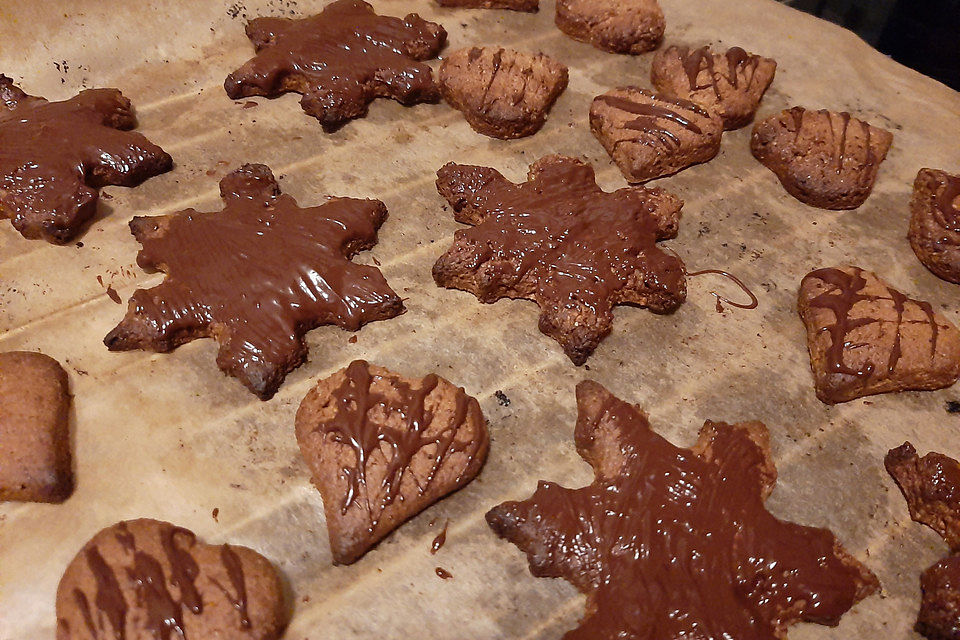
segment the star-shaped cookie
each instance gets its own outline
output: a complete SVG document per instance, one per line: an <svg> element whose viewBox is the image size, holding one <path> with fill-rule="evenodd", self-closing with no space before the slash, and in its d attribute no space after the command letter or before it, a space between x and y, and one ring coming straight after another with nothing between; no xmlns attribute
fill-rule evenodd
<svg viewBox="0 0 960 640"><path fill-rule="evenodd" d="M256 47L257 55L227 77L223 87L232 99L249 96L273 97L292 91L302 94L301 107L309 114L317 118L326 131L334 130L348 120L366 115L369 102L378 97L390 97L406 105L439 100L440 94L429 67L421 61L436 57L445 42L446 33L442 26L411 14L402 19L377 15L371 5L361 0L337 0L325 7L321 13L303 19L257 18L247 23L246 34Z"/></svg>
<svg viewBox="0 0 960 640"><path fill-rule="evenodd" d="M490 303L504 297L532 299L541 307L539 329L559 342L570 359L577 365L583 364L602 339L611 332L614 306L621 303L645 306L658 313L672 312L685 300L686 290L683 262L659 249L656 241L676 236L682 201L664 190L632 187L609 193L597 186L593 167L577 159L550 155L531 165L526 183L513 184L492 168L449 163L438 171L437 189L454 208L457 221L475 226L456 232L453 246L433 265L433 276L438 285L472 292L481 302Z"/></svg>
<svg viewBox="0 0 960 640"><path fill-rule="evenodd" d="M788 626L800 620L833 625L858 601L878 590L877 578L843 549L831 531L780 521L763 506L776 481L776 470L770 458L767 427L757 421L732 425L707 421L693 450L678 448L654 432L641 409L620 400L594 381L584 381L577 386L578 418L574 437L579 454L595 469L595 482L578 490L543 481L529 500L499 504L485 516L492 529L525 552L535 577L564 577L587 596L586 613L578 628L567 633L564 640L667 640L685 638L746 638L768 640L785 639Z"/></svg>
<svg viewBox="0 0 960 640"><path fill-rule="evenodd" d="M100 188L107 185L136 186L148 178L169 170L172 166L171 156L140 134L132 131L136 124L130 101L115 89L98 89L86 90L65 101L49 102L43 98L27 95L6 76L0 75L0 218L10 218L15 229L28 239L41 238L53 243L64 243L73 238L96 212Z"/></svg>
<svg viewBox="0 0 960 640"><path fill-rule="evenodd" d="M363 361L355 361L346 368L319 382L302 401L296 417L296 433L302 454L313 474L313 481L322 495L333 560L337 565L354 562L398 526L444 496L466 485L479 473L488 452L489 438L479 403L458 387L432 373L420 379L407 378Z"/></svg>
<svg viewBox="0 0 960 640"><path fill-rule="evenodd" d="M808 274L801 281L798 303L799 314L806 327L811 366L814 375L817 397L825 403L834 404L869 395L907 390L931 390L950 386L960 379L960 332L945 316L935 312L928 302L912 299L890 286L872 273L853 266L821 268Z"/></svg>
<svg viewBox="0 0 960 640"><path fill-rule="evenodd" d="M377 230L388 216L384 204L378 201L334 197L321 206L302 209L290 195L282 195L270 170L265 165L247 165L221 179L220 190L226 206L220 213L199 213L192 209L165 216L133 218L131 230L142 246L137 263L145 269L165 271L167 278L155 288L135 291L122 322L104 340L111 350L147 349L164 353L201 336L215 338L220 346L217 362L222 371L236 377L262 400L270 399L288 373L305 361L307 350L302 336L309 330L326 323L354 331L369 322L394 317L404 311L403 304L376 267L351 263L350 257L376 244Z"/></svg>

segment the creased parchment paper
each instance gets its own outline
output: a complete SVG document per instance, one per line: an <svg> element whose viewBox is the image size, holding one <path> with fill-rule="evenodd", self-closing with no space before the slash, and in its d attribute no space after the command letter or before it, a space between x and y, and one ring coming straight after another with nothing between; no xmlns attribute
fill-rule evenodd
<svg viewBox="0 0 960 640"><path fill-rule="evenodd" d="M100 215L78 241L63 248L24 239L0 222L0 350L42 350L66 365L75 397L73 421L77 490L64 505L0 504L0 640L53 638L55 589L66 564L94 532L121 519L147 516L186 525L208 541L249 545L276 562L294 597L288 639L552 639L575 625L584 601L565 581L532 578L518 549L495 538L481 517L495 503L528 496L542 477L574 488L590 481L589 467L573 451L574 385L588 376L649 411L654 427L678 444L690 445L703 420L761 420L769 426L781 480L769 503L775 514L804 524L828 527L879 576L885 590L854 608L835 629L800 624L791 639L909 638L919 599L918 574L946 550L935 534L909 521L904 501L881 467L885 451L909 438L922 453L932 448L960 457L960 419L944 410L960 390L880 396L830 408L815 399L795 297L800 278L811 268L850 262L878 272L893 285L960 320L960 288L936 279L916 260L905 238L911 182L921 166L960 171L960 95L884 57L849 33L769 0L663 0L669 43L738 45L778 60L778 74L760 109L760 117L794 105L850 111L896 134L872 196L857 212L835 213L809 208L792 199L749 153L749 128L726 134L717 159L656 183L686 200L679 238L668 243L693 268L723 268L738 275L761 297L759 310L716 313L711 289L737 295L725 282L694 278L687 303L666 318L636 308L618 307L614 329L583 368L572 367L555 342L536 331L537 306L524 300L482 305L470 294L436 288L429 271L459 226L434 189L435 171L448 160L494 166L516 181L543 154L560 153L588 158L607 190L625 183L587 127L589 100L617 84L649 85L650 58L610 55L564 37L553 25L553 0L543 0L540 14L442 9L425 0L374 1L380 14L418 13L447 27L451 49L475 44L504 45L553 55L570 66L570 83L540 134L517 142L495 141L473 133L458 112L442 104L407 108L381 99L367 116L330 135L300 110L296 94L244 107L226 98L221 82L254 51L243 33L243 17L314 14L325 0L7 2L0 4L0 68L32 93L60 100L87 86L118 87L135 102L141 131L172 154L177 167L135 189L106 187ZM407 299L408 313L352 334L330 326L309 333L310 361L291 374L273 401L262 403L214 366L215 343L202 339L166 355L108 352L100 341L124 313L104 292L109 284L124 298L161 280L135 267L137 245L126 226L131 216L164 214L187 207L219 211L218 179L243 162L266 162L303 206L316 205L325 194L381 198L391 211L376 247L357 260L379 260L390 284ZM436 371L478 397L491 426L492 446L487 466L473 484L418 516L352 567L332 567L319 494L311 487L293 435L293 413L312 383L359 357L412 376ZM431 541L449 519L447 543L434 557ZM450 581L435 576L438 565L454 575Z"/></svg>

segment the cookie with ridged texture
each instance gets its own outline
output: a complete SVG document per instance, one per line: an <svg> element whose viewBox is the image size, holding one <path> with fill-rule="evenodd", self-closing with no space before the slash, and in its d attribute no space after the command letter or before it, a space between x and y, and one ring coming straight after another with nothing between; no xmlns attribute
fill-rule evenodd
<svg viewBox="0 0 960 640"><path fill-rule="evenodd" d="M653 60L651 70L651 81L660 93L694 102L719 115L723 121L725 130L734 130L747 125L752 121L764 94L774 78L777 65L774 60L750 53L739 47L732 47L722 53L712 51L708 45L696 49L674 45L657 52Z"/></svg>
<svg viewBox="0 0 960 640"><path fill-rule="evenodd" d="M441 25L428 21L413 13L403 18L376 15L372 6L361 0L336 0L325 7L319 14L299 19L264 17L253 19L246 25L246 34L256 47L257 55L228 76L223 86L231 99L252 96L275 97L288 92L302 93L301 106L305 112L318 119L325 130L332 131L351 119L366 115L369 103L379 97L391 98L405 105L437 101L441 97L431 69L424 61L436 57L446 40L446 33Z"/></svg>
<svg viewBox="0 0 960 640"><path fill-rule="evenodd" d="M599 49L614 53L637 55L655 49L662 41L665 29L665 18L658 0L557 0L555 22L559 29L572 38L590 44Z"/></svg>
<svg viewBox="0 0 960 640"><path fill-rule="evenodd" d="M593 132L629 182L640 183L673 174L692 165L709 161L719 152L724 123L717 114L687 100L667 96L636 87L620 87L595 98L590 109L590 125Z"/></svg>
<svg viewBox="0 0 960 640"><path fill-rule="evenodd" d="M787 192L800 201L811 206L832 210L854 209L862 205L872 191L879 169L893 141L892 133L853 117L850 113L794 107L755 123L751 139L751 149L754 157L775 174Z"/></svg>
<svg viewBox="0 0 960 640"><path fill-rule="evenodd" d="M919 260L934 274L947 281L960 284L960 176L938 170L925 168L920 170L914 183L912 200L910 205L911 215L908 235L910 243Z"/></svg>
<svg viewBox="0 0 960 640"><path fill-rule="evenodd" d="M676 236L683 201L665 190L630 187L607 193L597 185L593 167L579 160L562 156L545 156L531 166L526 181L517 185L492 168L449 163L438 171L437 189L454 209L456 221L472 225L455 233L453 245L434 263L433 276L439 286L469 291L485 304L506 298L534 300L540 308L539 330L557 341L574 364L581 366L613 327L613 307L618 304L642 305L657 313L672 313L687 297L683 263L676 255L663 252L656 242Z"/></svg>
<svg viewBox="0 0 960 640"><path fill-rule="evenodd" d="M69 413L70 399L67 374L56 360L40 353L32 352L0 352L0 501L63 502L73 490L69 428Z"/></svg>
<svg viewBox="0 0 960 640"><path fill-rule="evenodd" d="M567 67L543 54L530 54L500 47L473 47L456 51L445 57L439 71L439 83L445 100L462 113L472 128L478 132L495 138L510 139L532 135L543 126L549 109L567 86L568 78Z"/></svg>
<svg viewBox="0 0 960 640"><path fill-rule="evenodd" d="M57 640L138 640L142 639L225 640L275 640L281 636L289 617L280 576L268 560L252 549L231 545L210 545L200 542L191 531L166 522L148 519L119 522L100 531L80 551L67 568L59 583L56 600Z"/></svg>
<svg viewBox="0 0 960 640"><path fill-rule="evenodd" d="M479 472L487 456L490 440L478 401L435 373L418 379L408 378L362 361L356 361L317 384L302 401L296 417L296 433L302 454L312 472L313 482L322 495L334 564L351 564L408 519L470 482Z"/></svg>
<svg viewBox="0 0 960 640"><path fill-rule="evenodd" d="M437 0L438 4L443 7L458 8L495 9L511 10L525 12L537 12L539 9L539 0Z"/></svg>
<svg viewBox="0 0 960 640"><path fill-rule="evenodd" d="M214 213L200 213L192 209L163 216L133 218L129 226L142 247L136 260L143 269L166 273L164 282L148 290L136 290L128 305L125 317L103 340L111 351L141 349L165 353L196 338L213 338L220 344L216 363L226 374L236 377L263 401L272 397L288 373L304 362L308 351L303 336L314 327L331 324L354 332L368 322L391 318L404 312L403 303L376 267L351 262L354 255L377 244L377 231L387 218L386 206L377 200L332 197L318 207L301 208L293 197L282 193L270 169L263 165L245 165L219 181L224 210Z"/></svg>
<svg viewBox="0 0 960 640"><path fill-rule="evenodd" d="M914 521L928 526L943 538L949 547L949 554L926 569L921 575L920 582L922 597L915 630L931 640L954 640L960 627L960 463L944 454L931 452L920 458L911 443L906 443L889 451L885 458L885 467L896 482L906 500L911 517Z"/></svg>
<svg viewBox="0 0 960 640"><path fill-rule="evenodd" d="M0 218L9 218L17 231L26 238L61 244L73 239L96 213L100 188L109 185L133 187L172 168L172 157L135 130L136 122L130 101L116 89L88 89L65 101L53 102L26 94L7 77L0 74Z"/></svg>
<svg viewBox="0 0 960 640"><path fill-rule="evenodd" d="M928 302L910 298L883 281L873 273L853 266L820 268L806 275L800 284L798 310L806 329L808 347L817 396L823 402L833 404L869 395L908 390L932 390L950 386L960 379L960 331Z"/></svg>
<svg viewBox="0 0 960 640"><path fill-rule="evenodd" d="M706 421L692 450L677 447L653 431L642 409L619 399L593 380L576 385L578 416L574 437L578 454L594 468L594 483L576 490L542 480L530 499L500 504L485 515L494 532L525 552L534 577L563 577L586 596L585 613L578 626L564 635L564 640L613 640L661 638L742 638L784 640L789 626L801 620L834 626L853 605L878 590L877 577L848 553L830 531L782 521L766 511L765 502L776 482L777 473L770 454L768 429L760 422L732 424Z"/></svg>

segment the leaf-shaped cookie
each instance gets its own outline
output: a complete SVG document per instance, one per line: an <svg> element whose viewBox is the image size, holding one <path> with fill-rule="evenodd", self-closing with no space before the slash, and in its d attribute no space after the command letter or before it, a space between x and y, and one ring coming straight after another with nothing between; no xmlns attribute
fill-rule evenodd
<svg viewBox="0 0 960 640"><path fill-rule="evenodd" d="M776 470L770 457L767 428L760 422L729 424L706 421L693 449L678 448L654 432L642 410L615 397L596 382L584 381L577 386L578 419L575 431L576 450L595 469L594 483L576 490L542 481L530 499L498 505L485 516L493 530L525 551L535 577L564 577L586 595L586 612L578 627L565 635L564 640L784 639L787 626L801 620L833 625L854 604L877 590L876 577L843 549L830 531L778 520L763 506L776 481Z"/></svg>
<svg viewBox="0 0 960 640"><path fill-rule="evenodd" d="M817 269L804 277L799 290L798 311L806 327L809 353L818 398L830 404L848 401L862 396L905 390L931 390L950 386L960 379L960 331L927 302L913 299L886 284L874 274L854 266Z"/></svg>
<svg viewBox="0 0 960 640"><path fill-rule="evenodd" d="M386 369L358 361L318 383L303 400L296 416L296 433L300 448L322 497L334 564L351 564L404 521L474 479L484 463L489 445L486 425L477 401L444 379L432 374L418 380L405 378Z"/></svg>
<svg viewBox="0 0 960 640"><path fill-rule="evenodd" d="M280 637L288 618L280 577L267 559L249 548L230 545L210 545L199 542L189 530L156 520L139 519L119 523L103 529L84 546L67 568L59 584L56 601L57 640L226 640L274 640Z"/></svg>

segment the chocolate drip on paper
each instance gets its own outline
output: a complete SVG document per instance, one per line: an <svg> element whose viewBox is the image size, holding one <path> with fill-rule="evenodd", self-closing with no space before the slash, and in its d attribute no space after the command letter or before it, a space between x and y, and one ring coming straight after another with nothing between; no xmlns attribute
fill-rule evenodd
<svg viewBox="0 0 960 640"><path fill-rule="evenodd" d="M734 283L744 292L749 296L750 303L741 303L733 301L715 292L710 293L716 298L716 306L718 313L723 311L721 303L725 303L738 308L750 310L758 307L759 302L755 294L737 277L725 271L717 269L707 269L686 273L687 278L711 274L721 275Z"/></svg>
<svg viewBox="0 0 960 640"><path fill-rule="evenodd" d="M341 508L343 515L358 499L362 488L366 489L368 500L364 507L370 514L370 531L376 526L384 509L400 495L401 482L409 475L421 496L427 491L445 460L455 452L467 455L464 471L486 443L482 437L459 443L455 440L459 430L464 424L471 404L477 403L460 388L456 392L454 414L448 423L432 436L426 435L435 417L427 407L427 397L436 389L439 379L435 374L426 375L420 387L413 388L401 381L391 381L392 388L400 395L397 400L372 390L374 382L380 378L371 374L368 363L359 359L350 364L346 371L346 379L333 395L338 399L335 416L315 427L317 432L333 435L334 441L351 446L354 453L354 464L341 469L348 481L348 490ZM384 444L390 449L380 487L367 485L367 471L371 458ZM431 467L424 477L418 477L410 471L410 465L415 455L430 446L435 446ZM385 419L371 419L371 412L384 413L387 417L397 413L402 420L396 429L385 424Z"/></svg>

